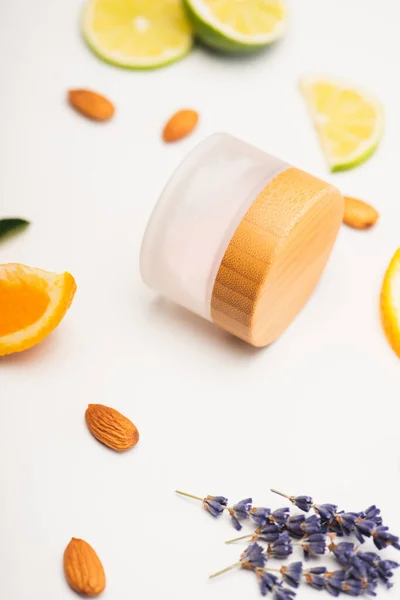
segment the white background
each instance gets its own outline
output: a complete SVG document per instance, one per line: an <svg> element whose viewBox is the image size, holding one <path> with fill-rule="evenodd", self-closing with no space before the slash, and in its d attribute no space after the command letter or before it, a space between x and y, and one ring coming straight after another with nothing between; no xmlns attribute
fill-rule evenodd
<svg viewBox="0 0 400 600"><path fill-rule="evenodd" d="M237 600L259 597L253 574L236 572L209 583L207 574L235 561L245 546L223 546L223 541L235 533L225 518L215 522L195 503L174 496L176 487L198 494L225 494L234 501L252 494L256 504L277 507L283 504L268 491L272 485L294 494L311 493L317 502L335 502L348 510L360 510L376 502L394 533L400 533L399 363L381 332L378 305L381 282L386 266L400 242L399 166L400 162L399 0L293 0L290 29L283 42L261 55L244 59L219 57L198 47L185 61L155 72L128 72L103 64L85 48L78 30L79 1L0 0L0 215L29 217L33 224L25 233L0 247L0 262L20 262L45 269L73 272L79 287L73 305L59 329L34 350L0 360L0 597L6 600L67 600L74 597L62 577L62 554L72 535L90 541L103 561L108 579L106 599ZM140 281L138 257L144 227L167 176L188 151L208 133L225 130L339 186L343 192L370 201L382 212L378 227L366 233L343 228L321 283L301 315L275 345L256 351L204 321L154 296ZM300 74L317 71L348 77L376 93L386 107L387 129L377 155L359 169L342 174L329 175L297 85ZM136 422L142 438L135 450L119 456L96 442L85 428L84 414L88 402L113 406ZM118 109L114 120L106 125L91 123L71 110L65 100L67 88L88 87L110 96ZM160 140L161 126L173 111L183 107L197 108L202 118L194 136L178 144L166 147ZM318 598L317 592L302 587L299 600ZM398 598L396 588L387 597Z"/></svg>

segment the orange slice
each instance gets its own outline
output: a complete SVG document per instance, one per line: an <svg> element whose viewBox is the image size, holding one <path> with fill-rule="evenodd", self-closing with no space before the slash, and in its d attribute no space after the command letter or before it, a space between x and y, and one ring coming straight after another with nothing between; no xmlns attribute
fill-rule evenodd
<svg viewBox="0 0 400 600"><path fill-rule="evenodd" d="M37 344L56 328L64 316L72 301L76 288L76 282L70 273L57 274L19 264L0 265L0 356L25 350Z"/></svg>
<svg viewBox="0 0 400 600"><path fill-rule="evenodd" d="M400 357L400 247L393 257L386 272L382 286L380 302L381 306L381 315L383 327L388 340L396 354Z"/></svg>

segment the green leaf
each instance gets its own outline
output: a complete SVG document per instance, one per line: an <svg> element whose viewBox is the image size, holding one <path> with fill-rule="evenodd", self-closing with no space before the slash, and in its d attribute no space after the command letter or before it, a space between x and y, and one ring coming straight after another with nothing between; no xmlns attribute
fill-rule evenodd
<svg viewBox="0 0 400 600"><path fill-rule="evenodd" d="M23 219L17 218L8 218L4 219L0 219L0 241L2 241L13 234L23 229L29 225L29 221Z"/></svg>

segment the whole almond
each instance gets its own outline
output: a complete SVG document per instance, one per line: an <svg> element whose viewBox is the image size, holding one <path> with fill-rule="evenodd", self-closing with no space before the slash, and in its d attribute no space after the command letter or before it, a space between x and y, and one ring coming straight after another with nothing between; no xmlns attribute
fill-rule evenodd
<svg viewBox="0 0 400 600"><path fill-rule="evenodd" d="M89 404L85 414L87 426L94 437L107 446L117 451L124 451L136 445L139 439L139 433L136 427L130 420L114 409L100 404Z"/></svg>
<svg viewBox="0 0 400 600"><path fill-rule="evenodd" d="M197 124L199 117L198 113L196 111L189 109L184 109L175 113L167 122L164 127L162 136L164 141L168 143L177 141L189 135L194 129Z"/></svg>
<svg viewBox="0 0 400 600"><path fill-rule="evenodd" d="M76 592L88 596L96 596L102 593L106 585L106 581L104 569L100 560L93 548L88 543L81 539L72 538L64 552L64 572L69 585Z"/></svg>
<svg viewBox="0 0 400 600"><path fill-rule="evenodd" d="M93 91L82 89L68 90L68 98L71 105L79 112L83 115L91 119L99 121L107 121L111 119L115 111L113 104L105 97Z"/></svg>
<svg viewBox="0 0 400 600"><path fill-rule="evenodd" d="M343 222L349 226L358 229L366 229L372 227L377 221L379 217L379 213L370 205L358 199L350 197L344 197L344 213Z"/></svg>

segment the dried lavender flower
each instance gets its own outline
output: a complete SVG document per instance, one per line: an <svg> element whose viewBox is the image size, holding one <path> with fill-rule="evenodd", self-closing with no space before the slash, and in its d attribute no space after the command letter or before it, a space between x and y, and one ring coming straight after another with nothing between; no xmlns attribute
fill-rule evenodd
<svg viewBox="0 0 400 600"><path fill-rule="evenodd" d="M374 505L373 505L369 507L361 514L362 518L373 521L377 526L383 525L382 524L382 518L380 515L381 512L379 508L378 508Z"/></svg>
<svg viewBox="0 0 400 600"><path fill-rule="evenodd" d="M344 535L349 536L354 532L356 520L360 517L359 513L351 512L346 512L342 511L335 514L334 518L329 524L329 530L334 532L340 535Z"/></svg>
<svg viewBox="0 0 400 600"><path fill-rule="evenodd" d="M267 542L274 542L280 538L281 532L280 528L277 524L271 523L267 523L261 527L257 528L256 533L258 538L262 539Z"/></svg>
<svg viewBox="0 0 400 600"><path fill-rule="evenodd" d="M241 567L247 569L255 571L264 567L267 561L267 558L262 547L258 543L254 542L241 554L239 562L233 564L228 566L223 569L216 572L209 576L209 578L214 578L228 571L237 567Z"/></svg>
<svg viewBox="0 0 400 600"><path fill-rule="evenodd" d="M321 518L322 523L328 522L332 520L335 516L338 508L336 505L327 503L329 504L313 505L314 509Z"/></svg>
<svg viewBox="0 0 400 600"><path fill-rule="evenodd" d="M278 577L270 573L263 571L257 571L257 573L259 580L260 591L262 596L266 596L268 593L273 591L274 587L278 582Z"/></svg>
<svg viewBox="0 0 400 600"><path fill-rule="evenodd" d="M393 575L393 570L398 568L400 566L397 562L389 560L380 560L375 564L377 575L379 579L387 588L391 588L393 584L389 581Z"/></svg>
<svg viewBox="0 0 400 600"><path fill-rule="evenodd" d="M259 527L255 530L254 534L246 534L242 536L231 539L225 542L227 544L231 544L241 540L251 538L252 541L258 540L262 540L268 542L273 542L277 540L280 536L281 530L279 526L273 523L268 522L263 525Z"/></svg>
<svg viewBox="0 0 400 600"><path fill-rule="evenodd" d="M250 516L257 524L261 526L265 524L267 521L271 513L271 509L262 507L257 508L253 507L250 511Z"/></svg>
<svg viewBox="0 0 400 600"><path fill-rule="evenodd" d="M376 566L380 560L380 555L374 552L365 552L358 550L357 553L357 557L367 564L373 567L377 567Z"/></svg>
<svg viewBox="0 0 400 600"><path fill-rule="evenodd" d="M309 512L313 505L313 499L309 496L291 496L278 491L279 490L271 489L272 492L285 498L286 498L301 510L305 512Z"/></svg>
<svg viewBox="0 0 400 600"><path fill-rule="evenodd" d="M325 581L324 576L327 571L326 567L314 567L316 568L308 569L305 573L305 577L306 583L315 589L319 591L324 589L325 585Z"/></svg>
<svg viewBox="0 0 400 600"><path fill-rule="evenodd" d="M381 525L373 529L371 533L375 546L380 550L388 546L392 546L398 550L400 550L400 542L399 537L392 534L388 531L388 527Z"/></svg>
<svg viewBox="0 0 400 600"><path fill-rule="evenodd" d="M296 592L293 590L286 588L282 587L282 586L278 584L274 586L273 593L273 600L292 600L296 597Z"/></svg>
<svg viewBox="0 0 400 600"><path fill-rule="evenodd" d="M292 587L298 588L301 582L303 571L303 566L301 562L295 562L286 566L282 566L280 570L283 578L283 581Z"/></svg>
<svg viewBox="0 0 400 600"><path fill-rule="evenodd" d="M333 540L328 547L340 564L344 566L350 566L351 560L354 555L355 551L355 547L353 543L347 542L342 542L337 545Z"/></svg>
<svg viewBox="0 0 400 600"><path fill-rule="evenodd" d="M354 597L359 596L364 593L364 590L362 582L358 580L354 579L346 579L346 580L342 582L342 591L349 595Z"/></svg>
<svg viewBox="0 0 400 600"><path fill-rule="evenodd" d="M202 502L204 508L214 517L219 517L226 508L227 510L228 499L222 496L215 496L209 495L203 498L199 496L193 495L179 490L175 490L177 494L197 500Z"/></svg>
<svg viewBox="0 0 400 600"><path fill-rule="evenodd" d="M238 502L231 507L228 506L228 499L222 496L216 496L208 495L204 498L181 491L176 490L177 494L198 500L202 502L204 508L214 517L218 517L222 514L224 510L228 511L231 517L231 521L236 530L240 530L242 527L239 520L248 518L252 507L252 498L247 498Z"/></svg>
<svg viewBox="0 0 400 600"><path fill-rule="evenodd" d="M292 554L293 549L290 537L287 531L283 531L279 536L277 540L273 542L268 545L267 554L269 556L280 559L285 558Z"/></svg>
<svg viewBox="0 0 400 600"><path fill-rule="evenodd" d="M374 596L374 598L377 594L375 592L377 586L377 582L371 581L365 581L363 582L362 583L362 594L367 595Z"/></svg>
<svg viewBox="0 0 400 600"><path fill-rule="evenodd" d="M268 519L269 521L278 525L282 527L285 526L290 514L290 511L288 507L284 507L274 511L269 515Z"/></svg>
<svg viewBox="0 0 400 600"><path fill-rule="evenodd" d="M240 524L239 519L247 519L249 516L249 512L252 507L252 498L249 498L242 500L237 503L228 509L228 511L231 517L231 521L235 529L239 531L242 529L242 525Z"/></svg>
<svg viewBox="0 0 400 600"><path fill-rule="evenodd" d="M374 528L382 525L382 518L380 515L380 510L374 504L364 511L360 513L354 524L355 528L354 533L360 543L364 543L366 537L371 537L372 532Z"/></svg>
<svg viewBox="0 0 400 600"><path fill-rule="evenodd" d="M234 512L236 517L242 519L246 519L249 517L249 513L252 508L252 498L249 498L242 500L235 504L232 508Z"/></svg>
<svg viewBox="0 0 400 600"><path fill-rule="evenodd" d="M305 559L307 560L310 555L321 555L325 554L326 548L326 538L325 534L321 533L306 535L300 542L303 549Z"/></svg>
<svg viewBox="0 0 400 600"><path fill-rule="evenodd" d="M241 563L243 568L254 570L257 568L263 568L267 560L264 553L264 549L258 544L254 542L243 552L240 558Z"/></svg>
<svg viewBox="0 0 400 600"><path fill-rule="evenodd" d="M292 497L292 501L294 505L295 505L301 510L305 512L309 512L311 510L313 503L313 499L309 496L295 496L297 497Z"/></svg>
<svg viewBox="0 0 400 600"><path fill-rule="evenodd" d="M371 537L372 532L376 525L373 521L360 517L356 519L354 526L355 525L354 533L356 537L360 543L364 543L366 537Z"/></svg>
<svg viewBox="0 0 400 600"><path fill-rule="evenodd" d="M338 597L343 590L343 583L346 579L347 575L345 570L340 570L332 572L326 572L324 576L324 585L326 590L334 597Z"/></svg>
<svg viewBox="0 0 400 600"><path fill-rule="evenodd" d="M204 498L203 503L204 508L214 517L219 517L223 512L227 506L228 502L227 498L220 496L211 496L209 495Z"/></svg>
<svg viewBox="0 0 400 600"><path fill-rule="evenodd" d="M254 534L248 534L235 538L229 540L224 543L231 544L237 541L248 538L252 538L252 540L261 539L268 542L272 542L278 539L280 533L283 529L289 517L289 510L287 507L277 510L270 514L270 509L251 509L249 512L253 519L261 521L263 523L256 530ZM258 510L262 511L262 513L258 513L255 518L254 516Z"/></svg>
<svg viewBox="0 0 400 600"><path fill-rule="evenodd" d="M347 572L348 577L362 581L367 580L371 577L372 579L375 575L375 570L371 569L368 564L363 561L356 553L350 558L350 567Z"/></svg>
<svg viewBox="0 0 400 600"><path fill-rule="evenodd" d="M300 514L298 515L294 515L289 518L286 524L286 527L290 534L296 537L300 538L307 534L317 533L321 532L321 523L319 515L312 515L307 518L304 515Z"/></svg>
<svg viewBox="0 0 400 600"><path fill-rule="evenodd" d="M312 515L306 519L304 526L304 534L320 533L322 532L321 527L321 520L319 516L317 515Z"/></svg>
<svg viewBox="0 0 400 600"><path fill-rule="evenodd" d="M299 515L294 515L289 518L286 524L287 529L292 536L300 538L303 537L304 533L303 529L306 518L303 514L297 514Z"/></svg>

